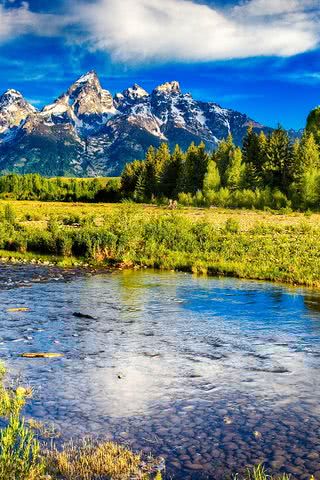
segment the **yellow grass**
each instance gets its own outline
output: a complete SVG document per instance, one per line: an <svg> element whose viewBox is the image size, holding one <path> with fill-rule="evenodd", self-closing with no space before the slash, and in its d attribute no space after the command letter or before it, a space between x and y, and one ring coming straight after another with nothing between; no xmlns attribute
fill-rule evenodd
<svg viewBox="0 0 320 480"><path fill-rule="evenodd" d="M295 212L287 214L278 214L269 212L249 210L214 208L207 209L203 208L187 207L179 208L179 212L196 221L204 221L216 224L218 226L224 226L228 218L232 218L239 222L240 231L246 231L259 224L284 226L296 226L302 223L313 225L320 223L320 213L315 213L311 215ZM47 202L33 201L18 201L12 200L8 201L0 200L0 212L6 204L10 204L13 208L18 221L24 224L26 223L33 226L45 227L50 216L55 216L60 218L71 215L78 215L81 217L94 216L98 222L104 217L118 211L120 216L123 204L102 204L80 203ZM135 209L144 213L144 215L158 215L169 210L165 207L160 207L153 205L146 205L136 204ZM32 219L27 222L26 218Z"/></svg>

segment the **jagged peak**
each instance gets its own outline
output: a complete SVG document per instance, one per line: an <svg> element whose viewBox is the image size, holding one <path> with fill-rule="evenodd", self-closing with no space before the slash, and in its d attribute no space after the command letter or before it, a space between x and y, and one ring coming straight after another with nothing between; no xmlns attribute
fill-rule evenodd
<svg viewBox="0 0 320 480"><path fill-rule="evenodd" d="M180 85L178 81L172 81L170 82L166 82L156 87L154 91L156 92L167 93L181 93Z"/></svg>
<svg viewBox="0 0 320 480"><path fill-rule="evenodd" d="M17 111L32 113L30 112L35 112L38 110L34 106L27 101L20 92L14 89L7 89L0 97L0 108L2 112L14 112L12 111L19 112Z"/></svg>
<svg viewBox="0 0 320 480"><path fill-rule="evenodd" d="M94 70L90 70L92 71L89 71L77 79L75 83L76 84L90 83L92 82L99 81L99 79L96 72Z"/></svg>
<svg viewBox="0 0 320 480"><path fill-rule="evenodd" d="M18 91L14 89L7 89L0 97L0 102L4 100L10 100L8 99L16 100L20 100L24 98L22 94Z"/></svg>
<svg viewBox="0 0 320 480"><path fill-rule="evenodd" d="M136 98L142 98L150 95L149 94L149 93L137 84L135 83L133 86L128 88L129 89L124 90L122 95L125 97Z"/></svg>

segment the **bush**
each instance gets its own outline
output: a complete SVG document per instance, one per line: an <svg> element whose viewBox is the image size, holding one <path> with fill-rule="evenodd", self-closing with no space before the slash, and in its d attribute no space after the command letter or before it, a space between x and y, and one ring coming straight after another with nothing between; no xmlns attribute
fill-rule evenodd
<svg viewBox="0 0 320 480"><path fill-rule="evenodd" d="M10 204L6 204L4 208L4 217L5 221L14 226L16 218L15 213L13 208Z"/></svg>
<svg viewBox="0 0 320 480"><path fill-rule="evenodd" d="M239 222L235 219L231 218L228 218L225 225L225 231L229 233L238 233L240 228L239 226Z"/></svg>
<svg viewBox="0 0 320 480"><path fill-rule="evenodd" d="M178 203L183 206L191 206L193 203L193 198L191 193L183 193L183 192L178 194Z"/></svg>

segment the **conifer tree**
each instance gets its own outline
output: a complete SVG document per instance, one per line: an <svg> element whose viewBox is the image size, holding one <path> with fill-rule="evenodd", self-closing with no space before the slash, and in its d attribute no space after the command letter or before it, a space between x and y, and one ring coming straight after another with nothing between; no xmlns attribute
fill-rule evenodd
<svg viewBox="0 0 320 480"><path fill-rule="evenodd" d="M247 133L243 140L243 145L242 149L243 161L245 165L245 183L246 187L251 188L255 188L260 186L262 182L262 166L265 160L264 156L265 152L266 142L267 144L266 138L263 132L258 136L254 131L251 123L248 128Z"/></svg>
<svg viewBox="0 0 320 480"><path fill-rule="evenodd" d="M219 189L221 181L219 171L217 167L217 165L215 161L211 159L208 163L207 171L204 178L203 185L203 192L206 197L210 191L216 191Z"/></svg>
<svg viewBox="0 0 320 480"><path fill-rule="evenodd" d="M314 139L320 148L320 106L319 106L315 108L315 109L311 111L307 119L306 130L307 133L311 133L314 135Z"/></svg>
<svg viewBox="0 0 320 480"><path fill-rule="evenodd" d="M298 199L298 204L306 208L312 207L316 205L318 197L318 181L320 174L320 157L319 148L315 140L313 133L309 133L305 131L300 141L295 142L293 149L293 160L294 166L293 171L294 183L292 186L293 193Z"/></svg>
<svg viewBox="0 0 320 480"><path fill-rule="evenodd" d="M177 196L180 190L180 185L182 174L184 162L184 154L181 149L177 144L173 153L170 157L169 161L165 163L163 172L161 180L161 193L167 197L172 198Z"/></svg>
<svg viewBox="0 0 320 480"><path fill-rule="evenodd" d="M242 162L242 153L240 148L235 148L231 154L230 161L225 174L226 181L226 185L231 191L239 189L241 185L243 180L244 166Z"/></svg>
<svg viewBox="0 0 320 480"><path fill-rule="evenodd" d="M292 179L291 177L292 167L292 146L289 139L288 133L280 126L269 136L266 151L266 162L263 167L265 180L270 187L279 189L285 192L287 191Z"/></svg>
<svg viewBox="0 0 320 480"><path fill-rule="evenodd" d="M145 167L145 162L136 160L136 161L126 164L122 173L121 178L121 189L125 196L129 196L133 194L135 190L139 176Z"/></svg>
<svg viewBox="0 0 320 480"><path fill-rule="evenodd" d="M219 171L222 185L225 186L226 184L226 171L229 165L232 154L235 148L235 146L233 142L233 138L231 134L229 134L226 140L222 140L219 144L217 149L214 155L214 158L217 164Z"/></svg>
<svg viewBox="0 0 320 480"><path fill-rule="evenodd" d="M300 142L299 155L299 160L300 164L298 166L298 170L302 170L310 168L320 168L320 155L319 148L315 140L313 133L304 132L304 133Z"/></svg>
<svg viewBox="0 0 320 480"><path fill-rule="evenodd" d="M146 178L145 193L146 197L151 198L152 195L156 189L157 185L157 176L155 164L156 164L156 151L154 147L150 146L147 152L145 159L145 180Z"/></svg>
<svg viewBox="0 0 320 480"><path fill-rule="evenodd" d="M194 189L194 170L196 162L197 148L193 141L188 148L186 152L184 165L180 183L181 192L187 193L192 192L190 193L195 193L196 189Z"/></svg>
<svg viewBox="0 0 320 480"><path fill-rule="evenodd" d="M202 190L203 186L204 178L207 172L208 167L209 157L208 153L206 151L206 147L204 143L205 142L201 142L198 147L197 150L197 155L195 169L195 179L194 179L196 191L201 190Z"/></svg>
<svg viewBox="0 0 320 480"><path fill-rule="evenodd" d="M141 172L137 180L136 186L134 191L133 198L138 202L142 202L145 200L146 196L146 183L147 185L145 171L141 171Z"/></svg>
<svg viewBox="0 0 320 480"><path fill-rule="evenodd" d="M300 179L299 186L300 192L300 205L305 209L309 208L313 208L320 205L320 192L319 188L320 182L320 171L314 167L310 167L304 171Z"/></svg>

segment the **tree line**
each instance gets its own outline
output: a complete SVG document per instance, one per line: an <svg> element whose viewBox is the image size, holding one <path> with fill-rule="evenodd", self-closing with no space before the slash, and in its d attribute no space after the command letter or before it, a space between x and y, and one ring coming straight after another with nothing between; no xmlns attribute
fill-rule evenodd
<svg viewBox="0 0 320 480"><path fill-rule="evenodd" d="M204 143L195 146L193 142L185 152L178 145L171 151L166 143L161 144L158 149L150 146L143 161L137 160L126 165L120 178L108 179L97 178L85 179L48 178L35 174L18 175L12 174L0 177L0 198L7 199L53 201L113 202L128 199L138 202L154 202L167 203L169 199L176 199L181 205L235 207L243 208L300 209L320 209L320 106L309 114L306 128L301 139L291 141L287 132L280 126L267 136L263 131L258 134L250 124L241 148L235 145L231 135L220 142L214 152L208 152Z"/></svg>
<svg viewBox="0 0 320 480"><path fill-rule="evenodd" d="M27 174L23 175L17 174L11 174L0 177L0 198L7 199L51 201L55 201L74 202L78 201L89 202L110 202L120 200L120 181L116 178L112 179L94 178L81 179L73 178L47 178L37 174Z"/></svg>
<svg viewBox="0 0 320 480"><path fill-rule="evenodd" d="M263 131L257 134L251 124L244 138L242 148L235 145L231 134L220 142L216 150L211 153L207 152L204 142L196 146L193 142L185 152L178 145L171 153L167 144L163 144L157 149L150 147L143 161L135 161L126 165L121 177L121 188L124 195L138 201L148 201L159 198L176 198L181 203L192 205L210 205L238 207L257 207L314 209L320 207L320 135L317 135L309 116L307 127L301 138L292 142L287 132L280 126L267 136Z"/></svg>

